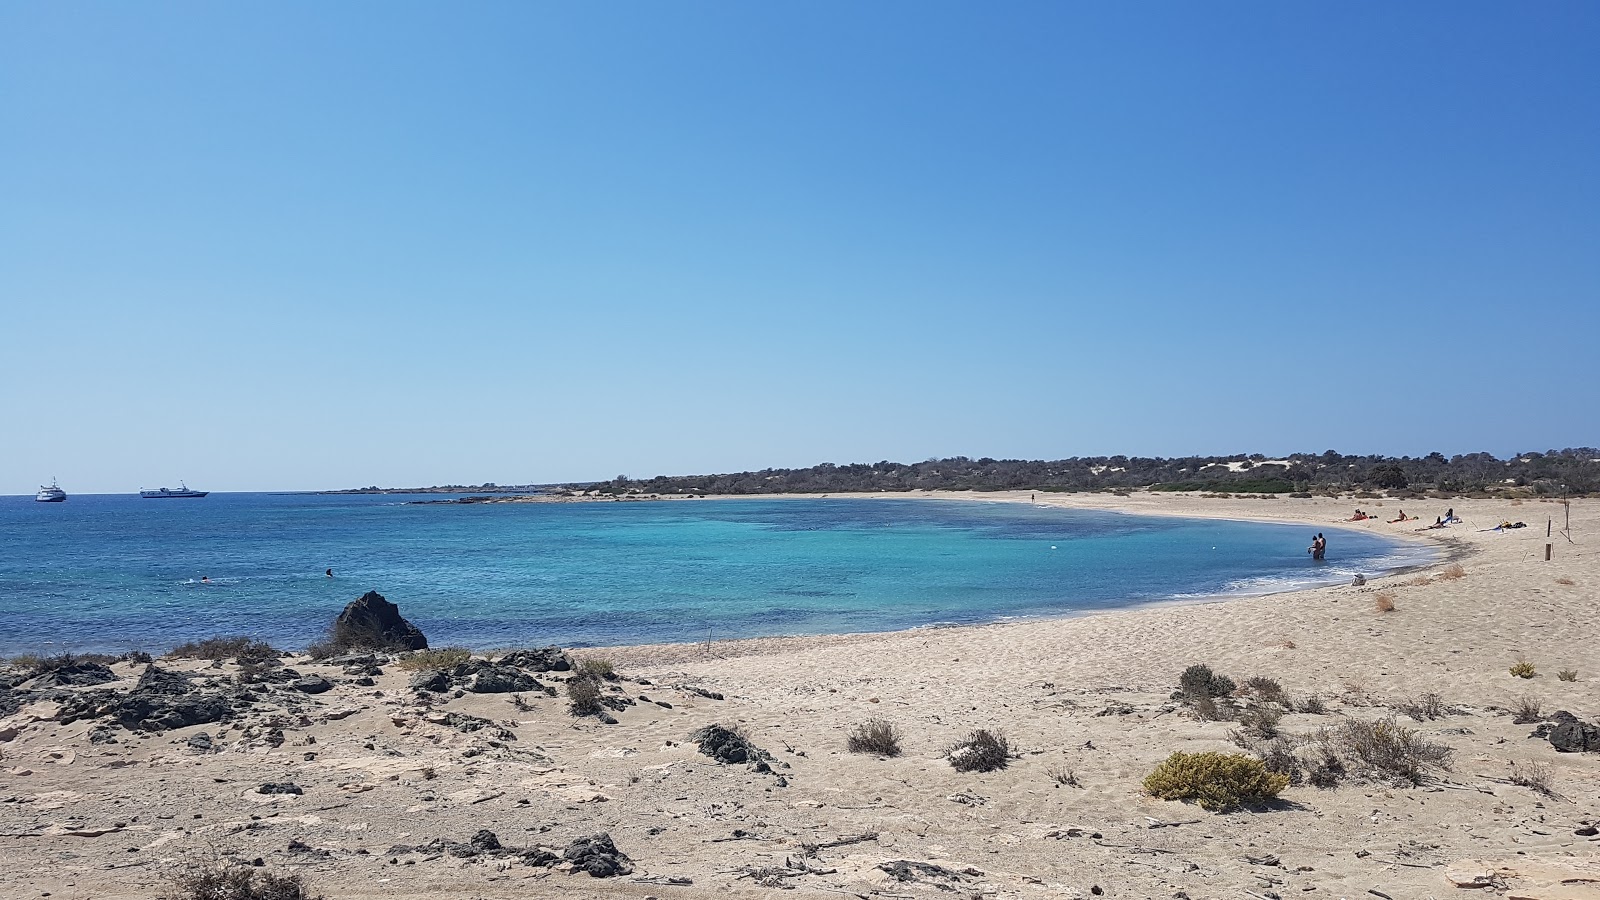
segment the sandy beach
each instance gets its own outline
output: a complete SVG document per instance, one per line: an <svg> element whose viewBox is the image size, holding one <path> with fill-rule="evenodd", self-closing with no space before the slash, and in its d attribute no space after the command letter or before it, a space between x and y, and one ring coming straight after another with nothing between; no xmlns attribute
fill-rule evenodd
<svg viewBox="0 0 1600 900"><path fill-rule="evenodd" d="M1210 498L1190 494L1036 494L1039 505L1297 523L1327 534L1335 558L1341 527L1439 544L1441 560L1425 570L1310 591L974 627L572 651L573 660L606 659L619 677L606 683L615 725L569 713L564 671L528 672L547 692L417 691L400 665L283 659L298 679L325 679L329 689L273 681L253 687L254 704L222 721L138 734L90 717L63 723L64 699L34 700L0 720L0 897L152 898L170 891L169 878L194 866L233 863L304 878L331 898L698 897L1413 898L1493 896L1558 900L1600 897L1600 752L1560 752L1534 729L1560 709L1589 724L1600 720L1599 504L1571 502L1571 540L1560 533L1568 510L1559 502ZM1270 806L1222 813L1144 795L1141 780L1174 751L1240 752L1237 721L1207 721L1173 697L1181 672L1202 663L1242 685L1253 676L1277 680L1291 700L1276 728L1292 741L1348 721L1389 718L1454 752L1413 786L1353 770L1334 788L1292 783ZM956 772L944 749L977 728L1005 733L1013 756L998 772ZM690 733L715 724L739 727L769 764L721 763L701 753ZM560 859L577 838L604 832L627 858L625 874L597 878ZM902 735L899 757L847 752L847 735L867 719L887 719ZM232 683L236 664L157 660L159 668ZM111 684L60 688L68 693L133 687L147 666L120 661ZM1452 506L1461 522L1443 530L1417 530ZM936 496L997 502L1030 502L1016 493ZM1538 704L1539 716L1517 724L1512 711ZM1514 677L1508 669L1525 660L1534 677ZM1420 520L1388 524L1402 506ZM1358 505L1375 518L1346 522ZM1316 695L1322 712L1298 712ZM1490 531L1507 519L1528 528Z"/></svg>

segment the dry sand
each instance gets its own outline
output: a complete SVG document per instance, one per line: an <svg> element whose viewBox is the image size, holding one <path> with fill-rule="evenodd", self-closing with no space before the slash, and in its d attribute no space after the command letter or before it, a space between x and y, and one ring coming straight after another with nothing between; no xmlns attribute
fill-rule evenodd
<svg viewBox="0 0 1600 900"><path fill-rule="evenodd" d="M1594 616L1600 577L1600 503L1572 503L1573 543L1556 533L1553 562L1544 561L1546 519L1564 515L1556 502L1453 501L1464 523L1436 533L1384 522L1402 505L1430 521L1450 503L1039 494L1041 504L1296 522L1330 533L1358 504L1380 518L1349 526L1446 543L1465 576L1441 577L1445 568L1290 594L979 627L586 651L614 662L628 705L611 725L569 715L565 697L526 696L532 709L517 710L505 694L467 694L426 706L394 664L364 688L339 668L286 659L295 670L333 680L334 690L312 696L281 690L242 720L90 744L91 721L59 724L54 703L34 703L0 724L0 897L159 897L172 874L200 861L260 861L267 872L303 872L327 898L500 898L587 894L672 900L717 896L1260 898L1600 897L1600 837L1576 833L1600 819L1600 753L1559 753L1506 711L1524 697L1592 722L1600 717L1600 650ZM1204 722L1169 698L1181 670L1198 662L1235 677L1272 676L1294 696L1322 695L1328 713L1285 715L1279 727L1290 734L1394 713L1388 706L1432 691L1456 710L1440 719L1401 722L1455 749L1452 766L1411 787L1355 777L1332 789L1293 785L1267 810L1219 813L1141 795L1141 778L1173 751L1237 751L1230 722ZM633 873L604 880L503 856L394 848L467 840L483 828L508 846L555 846L603 830L633 861ZM711 723L737 724L774 757L772 775L710 760L687 738ZM1018 755L1000 772L960 774L941 755L946 746L975 728L1003 729ZM846 752L851 726L878 716L903 732L904 754L895 759ZM500 722L516 740L447 725L443 713L463 712ZM1512 764L1549 767L1552 794L1510 783ZM259 784L295 782L301 795L260 795ZM1475 873L1493 877L1489 888L1453 887ZM1483 532L1505 518L1529 523L1520 531ZM1521 658L1538 668L1531 680L1507 672ZM897 860L940 867L900 867L906 881L883 869ZM205 730L214 749L193 750L188 739ZM115 666L130 685L144 666ZM1391 596L1394 612L1376 610L1379 593ZM1577 669L1577 682L1558 681L1557 669ZM1028 494L973 497L1028 502ZM565 673L537 676L559 689Z"/></svg>

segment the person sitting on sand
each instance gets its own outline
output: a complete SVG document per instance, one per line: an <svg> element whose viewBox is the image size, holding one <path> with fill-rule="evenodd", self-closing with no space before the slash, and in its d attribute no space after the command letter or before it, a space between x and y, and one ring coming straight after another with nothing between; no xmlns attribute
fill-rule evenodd
<svg viewBox="0 0 1600 900"><path fill-rule="evenodd" d="M1352 517L1347 521L1361 521L1370 518L1368 514L1358 508L1357 507Z"/></svg>
<svg viewBox="0 0 1600 900"><path fill-rule="evenodd" d="M1395 519L1389 521L1390 524L1399 523L1407 521L1409 518L1406 514L1403 509L1399 511L1399 516Z"/></svg>

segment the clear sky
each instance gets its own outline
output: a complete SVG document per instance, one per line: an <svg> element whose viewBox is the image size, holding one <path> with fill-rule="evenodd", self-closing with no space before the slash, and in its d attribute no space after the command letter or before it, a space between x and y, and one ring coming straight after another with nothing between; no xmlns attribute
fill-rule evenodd
<svg viewBox="0 0 1600 900"><path fill-rule="evenodd" d="M573 480L957 455L1037 458L1249 452L1499 453L1600 443L1600 3L1483 3L857 3L113 3L0 1L0 493L26 493L55 474L69 492L119 492L177 482L217 490Z"/></svg>

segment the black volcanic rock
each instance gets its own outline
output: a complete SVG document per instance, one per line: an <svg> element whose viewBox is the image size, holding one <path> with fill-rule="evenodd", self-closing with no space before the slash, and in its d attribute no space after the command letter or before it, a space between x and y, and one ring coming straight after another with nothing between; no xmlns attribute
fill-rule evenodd
<svg viewBox="0 0 1600 900"><path fill-rule="evenodd" d="M404 650L427 650L428 642L421 630L401 616L397 606L375 591L369 591L348 605L337 618L333 627L332 639L337 647Z"/></svg>

